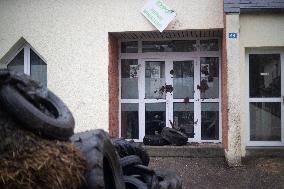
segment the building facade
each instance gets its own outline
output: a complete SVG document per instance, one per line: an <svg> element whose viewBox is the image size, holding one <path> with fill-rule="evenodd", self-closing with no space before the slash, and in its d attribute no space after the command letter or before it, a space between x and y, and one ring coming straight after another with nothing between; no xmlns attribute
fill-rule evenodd
<svg viewBox="0 0 284 189"><path fill-rule="evenodd" d="M228 162L237 166L250 148L268 148L284 146L283 98L284 90L281 86L284 81L282 72L284 68L284 1L264 1L198 0L184 1L186 0L163 1L178 14L164 31L160 32L141 14L141 10L147 1L117 0L108 1L78 0L39 1L23 0L0 0L0 68L6 68L23 72L44 83L64 100L74 114L77 132L91 129L102 128L109 131L111 135L142 141L144 136L153 132L152 127L177 126L187 134L190 142L223 144Z"/></svg>

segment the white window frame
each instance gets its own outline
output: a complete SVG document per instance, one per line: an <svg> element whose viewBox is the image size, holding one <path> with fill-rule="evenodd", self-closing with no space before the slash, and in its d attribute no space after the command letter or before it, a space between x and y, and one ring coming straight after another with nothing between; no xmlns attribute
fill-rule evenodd
<svg viewBox="0 0 284 189"><path fill-rule="evenodd" d="M143 77L138 78L138 89L140 89L139 94L145 94L145 69L145 65L141 66L145 61L165 61L165 73L168 73L170 69L167 65L169 62L187 60L194 60L194 75L200 75L200 57L219 57L219 97L215 99L198 99L197 102L191 99L190 102L194 102L194 121L198 121L199 126L194 128L194 138L189 138L187 142L210 143L222 143L222 122L221 99L221 39L214 37L200 37L198 38L182 38L160 39L151 39L143 40L145 39L133 40L119 40L119 58L118 62L119 76L119 135L121 138L121 103L139 103L139 139L134 139L135 142L142 142L143 138L145 135L145 100L143 95L139 95L139 99L121 99L121 59L137 59L140 66L139 73L142 73ZM201 140L201 103L207 103L214 102L219 103L219 140ZM142 53L142 41L167 41L170 40L196 40L197 44L197 51L191 52L148 52ZM200 40L205 40L208 39L217 39L219 44L219 51L200 51ZM126 42L128 41L138 41L138 53L121 53L121 42ZM160 100L153 99L153 102L166 102L166 107L168 102L172 107L168 107L170 111L167 116L167 107L166 110L166 126L169 127L170 125L168 120L173 118L173 103L182 101L178 99L173 99L167 102L167 99L158 99ZM194 77L194 84L195 95L194 99L197 99L197 96L200 97L200 92L197 88L197 84L200 85L200 77ZM166 83L171 84L172 79L169 79L170 75L169 74L165 74ZM147 103L151 101L151 99L147 99ZM197 115L196 111L200 112L200 115ZM197 81L195 78L199 78ZM172 63L169 65L173 65Z"/></svg>
<svg viewBox="0 0 284 189"><path fill-rule="evenodd" d="M8 66L11 62L18 54L18 53L24 49L24 74L31 76L29 75L31 75L31 71L30 56L30 50L32 49L37 55L38 56L45 62L46 65L46 62L43 57L39 55L39 53L27 43L25 43L25 44L18 49L18 50L13 53L13 56L10 57L6 63L6 66Z"/></svg>
<svg viewBox="0 0 284 189"><path fill-rule="evenodd" d="M247 48L245 54L245 63L246 79L245 84L246 90L245 88L246 109L245 119L246 125L245 123L246 141L246 146L251 147L268 146L284 146L284 93L284 85L283 87L284 79L284 48ZM279 99L275 98L250 98L249 95L249 55L252 54L280 54L281 68L281 96ZM249 106L250 102L280 102L281 104L281 141L250 141L250 115Z"/></svg>

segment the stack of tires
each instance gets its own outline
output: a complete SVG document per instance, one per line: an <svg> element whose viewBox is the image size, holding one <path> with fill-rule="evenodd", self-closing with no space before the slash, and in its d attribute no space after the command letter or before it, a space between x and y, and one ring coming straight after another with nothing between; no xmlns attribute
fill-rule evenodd
<svg viewBox="0 0 284 189"><path fill-rule="evenodd" d="M146 151L142 148L140 144L130 141L130 142L123 139L113 139L111 140L106 132L102 130L94 130L75 134L71 139L75 145L85 156L89 165L86 177L86 185L81 188L84 189L160 189L181 189L182 187L181 181L175 172L164 170L154 170L148 167L150 158Z"/></svg>
<svg viewBox="0 0 284 189"><path fill-rule="evenodd" d="M146 145L157 146L170 145L174 145L179 146L188 144L187 143L188 139L187 135L182 132L172 128L166 127L164 127L161 132L162 133L157 133L153 135L146 135L143 139L143 143Z"/></svg>
<svg viewBox="0 0 284 189"><path fill-rule="evenodd" d="M114 139L112 141L119 155L120 159L120 163L122 167L123 173L123 179L127 189L181 189L182 187L181 179L179 177L175 172L168 170L154 170L148 167L149 161L149 156L147 152L142 148L141 144L131 141L127 141L123 139Z"/></svg>
<svg viewBox="0 0 284 189"><path fill-rule="evenodd" d="M181 182L179 177L173 172L164 170L160 171L154 170L147 167L149 163L149 157L147 153L139 144L121 139L115 139L111 140L106 132L102 130L89 131L73 135L74 127L75 123L72 114L66 105L54 94L45 87L38 83L32 80L26 75L6 70L0 70L0 101L4 108L21 123L23 128L28 130L44 138L59 140L70 140L81 151L85 158L88 165L85 177L86 182L80 189L181 189Z"/></svg>

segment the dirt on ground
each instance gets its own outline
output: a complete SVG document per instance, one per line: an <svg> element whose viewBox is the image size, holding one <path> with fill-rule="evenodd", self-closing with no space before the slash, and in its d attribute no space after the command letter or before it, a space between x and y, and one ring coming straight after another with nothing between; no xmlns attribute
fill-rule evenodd
<svg viewBox="0 0 284 189"><path fill-rule="evenodd" d="M157 169L163 168L175 170L181 177L183 181L183 189L201 189L206 188L211 189L253 189L271 188L279 189L284 189L284 158L251 158L243 161L243 166L234 168L228 167L224 159L222 158L156 158L152 157L150 163L150 167Z"/></svg>

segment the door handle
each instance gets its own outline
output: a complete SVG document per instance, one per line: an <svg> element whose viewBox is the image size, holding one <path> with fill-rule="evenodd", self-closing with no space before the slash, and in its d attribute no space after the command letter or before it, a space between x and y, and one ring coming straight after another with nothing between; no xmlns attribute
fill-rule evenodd
<svg viewBox="0 0 284 189"><path fill-rule="evenodd" d="M282 103L284 107L284 96L282 96Z"/></svg>

